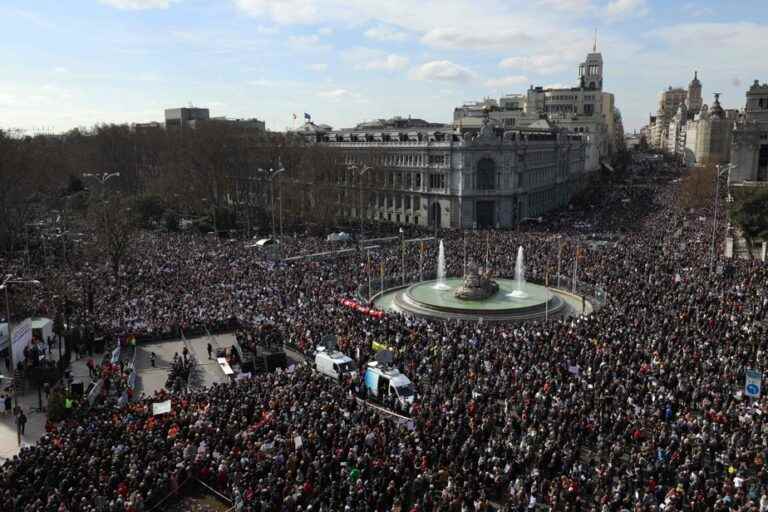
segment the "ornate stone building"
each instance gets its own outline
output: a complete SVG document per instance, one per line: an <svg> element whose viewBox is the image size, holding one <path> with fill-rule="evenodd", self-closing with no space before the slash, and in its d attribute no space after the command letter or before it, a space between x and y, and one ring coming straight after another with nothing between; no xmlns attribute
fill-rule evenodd
<svg viewBox="0 0 768 512"><path fill-rule="evenodd" d="M761 84L756 79L746 94L746 106L742 117L735 126L731 151L731 163L735 164L730 175L730 183L735 184L763 183L768 182L768 84Z"/></svg>
<svg viewBox="0 0 768 512"><path fill-rule="evenodd" d="M546 88L532 85L524 94L509 94L498 99L486 98L481 101L468 103L454 109L454 126L462 129L479 128L487 110L491 122L497 127L507 129L541 126L541 121L546 120L545 126L553 126L584 135L587 144L585 168L590 171L599 169L623 144L624 137L620 114L616 108L614 94L603 91L603 74L604 68L602 56L595 48L586 57L585 61L579 65L578 85L568 88Z"/></svg>
<svg viewBox="0 0 768 512"><path fill-rule="evenodd" d="M512 129L494 127L486 113L479 129L467 129L431 123L422 120L397 118L359 125L353 129L328 130L307 122L298 132L310 143L324 144L338 149L344 174L338 184L341 212L344 216L409 224L467 228L512 227L526 218L540 216L551 210L565 205L583 181L586 143L582 135L546 126Z"/></svg>
<svg viewBox="0 0 768 512"><path fill-rule="evenodd" d="M734 110L724 110L719 101L719 94L715 94L715 99L711 109L704 105L696 118L687 122L686 129L684 156L687 165L699 165L707 163L720 164L727 163L730 159L732 132L733 126L737 118L738 112Z"/></svg>

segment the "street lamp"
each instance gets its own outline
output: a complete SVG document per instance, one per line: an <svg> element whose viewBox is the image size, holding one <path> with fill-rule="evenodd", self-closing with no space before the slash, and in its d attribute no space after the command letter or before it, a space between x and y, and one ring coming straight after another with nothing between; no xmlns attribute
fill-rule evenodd
<svg viewBox="0 0 768 512"><path fill-rule="evenodd" d="M95 179L103 185L105 185L107 181L112 178L120 176L120 172L111 172L113 173L105 172L100 173L82 173L82 178L91 178Z"/></svg>
<svg viewBox="0 0 768 512"><path fill-rule="evenodd" d="M405 284L405 271L404 260L405 254L404 235L404 231L402 227L400 227L399 230L401 245L401 280L403 287Z"/></svg>
<svg viewBox="0 0 768 512"><path fill-rule="evenodd" d="M365 166L359 167L355 165L351 165L347 169L355 173L358 178L359 192L359 204L358 213L360 220L360 246L362 247L364 238L363 225L364 214L363 213L363 202L362 195L363 189L362 178L364 174L373 169L373 168L369 166Z"/></svg>
<svg viewBox="0 0 768 512"><path fill-rule="evenodd" d="M9 285L31 285L36 286L40 285L40 281L36 280L26 280L17 278L11 274L7 274L0 285L0 289L4 290L6 307L6 320L8 331L10 362L10 370L11 378L14 378L13 393L14 400L18 406L16 395L17 385L15 381L15 365L13 349L13 342L11 325L10 306L8 291Z"/></svg>
<svg viewBox="0 0 768 512"><path fill-rule="evenodd" d="M272 239L276 238L275 220L274 209L274 178L278 175L286 171L286 169L281 165L279 169L268 168L268 170L260 168L259 167L258 172L264 175L270 184L270 198L271 206L272 228ZM282 201L280 198L280 210L281 226L282 224Z"/></svg>
<svg viewBox="0 0 768 512"><path fill-rule="evenodd" d="M728 173L728 186L730 183L730 172L732 167L735 167L735 164L727 164L722 171L720 165L716 165L715 182L714 213L713 220L713 227L710 254L710 274L714 271L714 267L716 250L716 236L718 219L719 197L719 186L720 178L723 174Z"/></svg>

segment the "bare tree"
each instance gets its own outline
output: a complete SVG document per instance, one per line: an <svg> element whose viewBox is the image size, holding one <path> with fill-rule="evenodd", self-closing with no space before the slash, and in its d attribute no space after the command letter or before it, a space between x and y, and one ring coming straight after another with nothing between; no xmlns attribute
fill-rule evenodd
<svg viewBox="0 0 768 512"><path fill-rule="evenodd" d="M130 217L130 212L126 202L119 194L115 194L108 200L100 201L92 209L92 219L95 230L97 248L110 262L115 280L119 281L120 267L126 257L135 234L136 228Z"/></svg>

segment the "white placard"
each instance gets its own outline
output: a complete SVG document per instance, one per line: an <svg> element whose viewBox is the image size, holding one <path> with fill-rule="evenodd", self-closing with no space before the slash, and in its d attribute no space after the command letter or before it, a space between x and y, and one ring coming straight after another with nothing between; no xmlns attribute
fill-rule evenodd
<svg viewBox="0 0 768 512"><path fill-rule="evenodd" d="M153 406L153 415L165 414L171 412L171 400L165 400L167 401L157 403L153 403L152 408Z"/></svg>
<svg viewBox="0 0 768 512"><path fill-rule="evenodd" d="M745 373L745 379L744 394L749 397L755 398L761 396L761 383L762 377L761 373L753 370L747 370Z"/></svg>
<svg viewBox="0 0 768 512"><path fill-rule="evenodd" d="M303 441L301 436L298 436L294 437L294 444L296 449L300 449L303 445Z"/></svg>

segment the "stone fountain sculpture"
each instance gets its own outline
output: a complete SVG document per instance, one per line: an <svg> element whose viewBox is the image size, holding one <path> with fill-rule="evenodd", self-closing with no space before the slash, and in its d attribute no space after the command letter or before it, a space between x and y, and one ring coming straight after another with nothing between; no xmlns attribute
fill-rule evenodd
<svg viewBox="0 0 768 512"><path fill-rule="evenodd" d="M496 294L499 289L499 285L490 278L490 272L481 273L478 265L471 262L468 266L467 271L462 284L454 293L455 297L462 300L468 300L477 301L484 300Z"/></svg>

